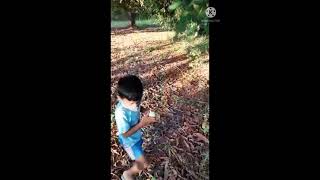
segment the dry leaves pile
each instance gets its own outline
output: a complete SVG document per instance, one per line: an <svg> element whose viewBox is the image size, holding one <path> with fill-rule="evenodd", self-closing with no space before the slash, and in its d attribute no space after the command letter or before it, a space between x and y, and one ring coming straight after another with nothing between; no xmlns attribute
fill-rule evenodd
<svg viewBox="0 0 320 180"><path fill-rule="evenodd" d="M154 29L140 30L132 30L112 31L112 63L112 107L114 107L115 99L115 89L118 79L125 74L134 74L140 77L143 82L145 90L142 105L150 108L157 112L161 117L159 122L153 125L143 129L144 135L144 142L143 146L147 157L151 164L150 168L139 175L136 179L208 179L209 175L209 146L208 133L205 129L208 125L208 100L209 96L208 73L209 73L208 64L200 63L208 60L208 55L203 55L197 65L190 65L193 63L185 54L183 43L175 42L171 40L174 34L173 32L161 32ZM131 163L128 157L124 151L119 145L116 133L117 132L115 123L112 119L111 124L111 146L112 160L111 158L112 179L119 179L123 171L130 167Z"/></svg>

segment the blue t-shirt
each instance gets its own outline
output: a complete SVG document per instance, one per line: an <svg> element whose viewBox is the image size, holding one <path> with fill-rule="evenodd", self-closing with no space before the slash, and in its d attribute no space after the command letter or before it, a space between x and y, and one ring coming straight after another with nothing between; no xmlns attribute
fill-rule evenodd
<svg viewBox="0 0 320 180"><path fill-rule="evenodd" d="M135 133L128 137L124 137L122 134L126 132L138 123L140 118L140 106L139 106L135 109L131 109L125 106L122 101L118 101L115 111L115 118L118 131L118 135L120 143L125 147L131 147L142 139L142 131L140 130L136 131Z"/></svg>

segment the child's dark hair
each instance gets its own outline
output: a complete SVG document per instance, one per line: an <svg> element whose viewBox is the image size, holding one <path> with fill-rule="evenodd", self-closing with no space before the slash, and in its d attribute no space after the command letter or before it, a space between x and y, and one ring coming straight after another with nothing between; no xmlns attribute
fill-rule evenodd
<svg viewBox="0 0 320 180"><path fill-rule="evenodd" d="M118 82L118 94L121 98L125 98L129 100L130 101L139 101L142 99L143 93L143 87L142 83L138 77L133 75L128 75L126 76L121 78Z"/></svg>

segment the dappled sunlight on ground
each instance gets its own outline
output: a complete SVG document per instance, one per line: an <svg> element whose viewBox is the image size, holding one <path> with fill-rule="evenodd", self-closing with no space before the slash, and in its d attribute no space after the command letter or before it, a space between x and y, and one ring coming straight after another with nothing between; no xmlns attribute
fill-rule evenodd
<svg viewBox="0 0 320 180"><path fill-rule="evenodd" d="M119 78L127 74L133 74L139 76L143 82L145 90L142 105L149 107L159 113L161 117L159 122L151 126L144 129L144 147L152 166L149 171L145 171L136 179L151 179L151 176L161 180L165 175L172 179L208 179L208 134L207 130L203 130L204 124L208 123L208 115L209 111L208 107L209 89L208 81L209 75L209 65L204 61L208 61L208 55L202 55L196 63L187 57L185 50L185 43L177 42L172 42L173 32L163 32L155 30L126 30L124 29L118 32L112 32L111 52L112 62L111 74L112 90L112 106L115 102L115 90L116 84ZM114 122L110 126L112 126L111 151L112 155L111 166L113 179L118 179L123 171L130 167L130 162L127 156L117 143L116 130Z"/></svg>

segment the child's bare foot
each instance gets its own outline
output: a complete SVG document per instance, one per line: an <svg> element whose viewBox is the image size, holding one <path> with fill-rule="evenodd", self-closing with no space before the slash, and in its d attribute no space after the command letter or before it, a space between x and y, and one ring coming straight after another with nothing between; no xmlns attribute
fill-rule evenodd
<svg viewBox="0 0 320 180"><path fill-rule="evenodd" d="M134 180L133 176L132 175L129 170L125 170L127 171L124 171L122 176L121 177L122 180Z"/></svg>

